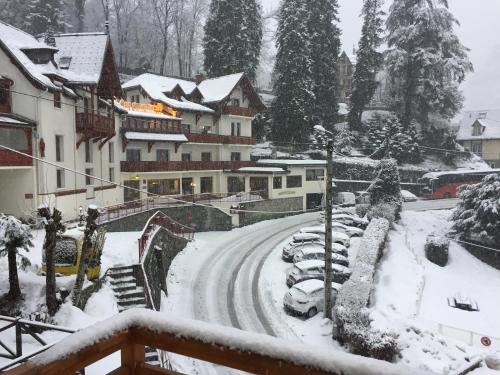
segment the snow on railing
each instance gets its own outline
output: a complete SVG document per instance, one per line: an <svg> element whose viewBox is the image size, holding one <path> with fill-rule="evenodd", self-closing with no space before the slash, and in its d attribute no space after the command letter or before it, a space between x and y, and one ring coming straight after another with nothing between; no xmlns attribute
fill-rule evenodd
<svg viewBox="0 0 500 375"><path fill-rule="evenodd" d="M169 374L164 370L144 363L144 347L148 346L235 369L257 374L261 374L362 375L382 374L386 375L415 374L425 374L425 372L412 369L400 364L397 365L347 353L343 351L311 346L274 337L177 317L170 318L161 313L140 309L132 309L106 320L93 325L67 337L42 354L23 365L5 374L8 375L27 375L43 373L49 375L71 374L88 366L117 351L121 351L121 366L113 370L113 374L123 373L136 374Z"/></svg>

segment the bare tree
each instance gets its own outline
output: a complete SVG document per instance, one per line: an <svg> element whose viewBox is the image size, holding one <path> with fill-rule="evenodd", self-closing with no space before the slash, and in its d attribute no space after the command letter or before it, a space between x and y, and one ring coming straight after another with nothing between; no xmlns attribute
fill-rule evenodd
<svg viewBox="0 0 500 375"><path fill-rule="evenodd" d="M76 23L76 32L83 32L85 26L84 22L85 14L85 8L86 0L74 0L74 8L77 25Z"/></svg>
<svg viewBox="0 0 500 375"><path fill-rule="evenodd" d="M160 32L161 36L160 73L162 76L165 73L167 56L168 50L169 34L171 26L173 22L173 15L174 9L172 0L152 0L152 4L154 13L154 18L156 27Z"/></svg>

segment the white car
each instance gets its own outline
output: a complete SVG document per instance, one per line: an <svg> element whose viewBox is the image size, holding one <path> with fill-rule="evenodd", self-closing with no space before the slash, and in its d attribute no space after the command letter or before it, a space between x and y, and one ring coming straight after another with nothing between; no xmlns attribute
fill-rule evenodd
<svg viewBox="0 0 500 375"><path fill-rule="evenodd" d="M350 245L349 235L345 234L344 232L332 230L332 242L344 245L345 247L349 247ZM305 227L301 229L299 233L294 236L294 237L302 233L306 234L309 233L313 234L320 235L323 240L325 235L325 226L315 226L313 227Z"/></svg>
<svg viewBox="0 0 500 375"><path fill-rule="evenodd" d="M310 318L324 309L324 282L320 280L312 279L294 285L285 295L283 301L285 311L295 315L301 315ZM341 285L336 283L332 283L332 302L334 303Z"/></svg>
<svg viewBox="0 0 500 375"><path fill-rule="evenodd" d="M308 260L320 260L324 261L326 253L325 249L319 248L304 248L306 249L301 249L296 252L293 258L293 263L297 263ZM337 249L332 249L332 263L337 264L348 267L349 265L349 261L347 257L335 251ZM333 244L337 246L341 246L343 245Z"/></svg>
<svg viewBox="0 0 500 375"><path fill-rule="evenodd" d="M413 202L418 200L417 196L410 192L411 191L405 190L401 190L401 194L404 202Z"/></svg>
<svg viewBox="0 0 500 375"><path fill-rule="evenodd" d="M295 254L298 250L309 248L316 249L324 249L325 243L323 242L315 242L313 243L301 243L293 245L288 244L288 245L283 248L282 253L282 259L286 262L292 262ZM347 250L345 250L346 252L347 254Z"/></svg>
<svg viewBox="0 0 500 375"><path fill-rule="evenodd" d="M316 279L323 280L324 276L325 262L320 260L308 260L297 263L287 271L287 275L286 284L290 287L297 283L311 279ZM351 273L350 268L336 264L332 264L332 281L342 284L350 277Z"/></svg>
<svg viewBox="0 0 500 375"><path fill-rule="evenodd" d="M362 237L364 232L364 230L353 226L349 226L338 222L333 222L332 225L332 230L336 232L339 232L344 233L350 237Z"/></svg>
<svg viewBox="0 0 500 375"><path fill-rule="evenodd" d="M353 226L364 229L369 223L368 219L361 218L357 216L352 215L340 214L335 214L337 215L332 215L332 220L333 222L337 222L348 226Z"/></svg>

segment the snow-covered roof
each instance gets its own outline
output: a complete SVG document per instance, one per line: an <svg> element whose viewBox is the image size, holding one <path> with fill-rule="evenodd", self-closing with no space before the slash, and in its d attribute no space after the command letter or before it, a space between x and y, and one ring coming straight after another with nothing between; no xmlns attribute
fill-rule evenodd
<svg viewBox="0 0 500 375"><path fill-rule="evenodd" d="M348 105L345 103L338 103L338 112L336 112L340 115L347 115L349 112Z"/></svg>
<svg viewBox="0 0 500 375"><path fill-rule="evenodd" d="M241 79L245 73L238 73L205 80L201 82L198 86L198 88L203 96L203 102L207 103L218 102L229 96Z"/></svg>
<svg viewBox="0 0 500 375"><path fill-rule="evenodd" d="M188 142L188 140L184 134L167 134L155 133L133 132L126 132L125 137L129 140L159 141L180 142Z"/></svg>
<svg viewBox="0 0 500 375"><path fill-rule="evenodd" d="M62 76L61 72L57 69L52 60L45 64L36 64L22 51L37 50L44 50L55 51L56 49L43 42L39 41L31 35L6 23L0 21L0 48L4 49L7 54L12 56L13 60L23 72L42 86L54 90L60 91L61 87L54 84L47 75L53 75Z"/></svg>
<svg viewBox="0 0 500 375"><path fill-rule="evenodd" d="M159 113L140 111L128 110L122 106L121 107L126 111L128 115L133 117L152 118L158 119L179 120L183 120L181 119L183 118L166 115Z"/></svg>
<svg viewBox="0 0 500 375"><path fill-rule="evenodd" d="M441 176L449 175L462 174L487 174L500 173L500 169L479 169L477 170L455 170L449 171L431 172L424 174L422 178L427 179L436 179L440 177Z"/></svg>
<svg viewBox="0 0 500 375"><path fill-rule="evenodd" d="M136 77L122 85L122 89L131 89L136 87L140 87L148 94L150 98L168 105L174 108L189 111L213 113L215 111L203 105L189 101L184 98L177 100L170 98L165 94L169 92L178 84L182 86L179 82L183 80L147 73L145 73ZM188 90L188 81L184 81L183 86L184 84ZM195 83L191 82L194 86L192 90L196 87Z"/></svg>
<svg viewBox="0 0 500 375"><path fill-rule="evenodd" d="M286 173L285 169L280 168L276 168L268 167L269 168L263 167L242 167L237 170L238 172L255 173Z"/></svg>
<svg viewBox="0 0 500 375"><path fill-rule="evenodd" d="M321 239L320 235L313 233L307 233L301 232L294 235L293 238L294 241L304 241L308 240Z"/></svg>
<svg viewBox="0 0 500 375"><path fill-rule="evenodd" d="M0 123L6 123L18 125L28 125L28 123L26 122L20 121L11 117L3 115L1 116L0 117Z"/></svg>
<svg viewBox="0 0 500 375"><path fill-rule="evenodd" d="M287 159L261 159L257 161L257 164L268 165L275 165L298 166L326 166L327 163L326 160L311 160L305 159L307 160Z"/></svg>
<svg viewBox="0 0 500 375"><path fill-rule="evenodd" d="M54 36L58 51L55 56L56 61L60 66L67 66L67 69L60 69L66 78L71 82L97 84L100 78L102 69L109 36L104 33L78 33L76 34L58 34ZM68 60L67 65L61 64L66 57Z"/></svg>
<svg viewBox="0 0 500 375"><path fill-rule="evenodd" d="M181 87L185 94L189 95L193 92L196 87L196 83L195 82L178 78L162 76L154 74L148 73L144 73L139 76L135 77L123 84L122 88L131 88L137 86L141 86L143 82L154 81L157 85L161 87L162 92L167 93L171 92L178 84Z"/></svg>
<svg viewBox="0 0 500 375"><path fill-rule="evenodd" d="M460 122L457 136L457 140L477 140L496 139L500 139L500 109L493 110L485 110L469 111L465 112L463 117ZM477 122L483 128L481 135L473 135L474 124Z"/></svg>
<svg viewBox="0 0 500 375"><path fill-rule="evenodd" d="M315 279L311 279L296 284L291 288L293 288L297 289L307 294L310 294L316 291L321 290L323 289L324 285L324 281ZM337 291L341 288L341 284L336 283L332 283L332 288Z"/></svg>

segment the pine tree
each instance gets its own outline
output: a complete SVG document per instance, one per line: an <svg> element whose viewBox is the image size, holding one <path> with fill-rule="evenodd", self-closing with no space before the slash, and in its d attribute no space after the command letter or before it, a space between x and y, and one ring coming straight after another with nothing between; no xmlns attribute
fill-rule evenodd
<svg viewBox="0 0 500 375"><path fill-rule="evenodd" d="M23 268L29 265L30 263L28 258L19 252L21 250L28 251L33 245L32 241L33 237L29 226L24 224L14 217L0 214L0 256L7 255L8 259L9 277L9 287L8 298L15 300L22 296L21 295L18 274L17 258L19 257L21 261L21 267Z"/></svg>
<svg viewBox="0 0 500 375"><path fill-rule="evenodd" d="M350 109L348 117L348 122L352 130L360 130L362 112L372 99L377 87L376 76L382 65L383 59L381 53L377 51L382 42L383 22L382 18L384 13L381 9L384 0L365 0L363 6L362 13L364 19L361 38L358 46L356 67L353 76L350 104Z"/></svg>
<svg viewBox="0 0 500 375"><path fill-rule="evenodd" d="M386 203L400 205L402 200L400 186L400 178L396 162L391 159L384 159L380 161L379 171L377 177L368 190L370 194L370 201L372 205L376 205Z"/></svg>
<svg viewBox="0 0 500 375"><path fill-rule="evenodd" d="M64 4L62 0L28 0L28 6L29 12L25 20L25 25L23 29L29 30L31 34L35 35L52 32L62 32L65 30L64 15Z"/></svg>
<svg viewBox="0 0 500 375"><path fill-rule="evenodd" d="M310 56L310 40L308 26L308 19L304 16L307 12L307 0L283 0L280 7L276 46L277 46L277 53L274 71L274 90L275 98L272 105L273 127L273 140L283 142L307 142L312 131L311 111L315 98L313 90L314 86L312 78L312 62Z"/></svg>
<svg viewBox="0 0 500 375"><path fill-rule="evenodd" d="M452 218L454 222L454 229L459 232L462 238L469 239L478 239L487 243L493 243L497 247L500 243L500 175L496 174L492 174L485 177L479 184L471 185L464 185L460 188L458 196L461 200L453 214Z"/></svg>
<svg viewBox="0 0 500 375"><path fill-rule="evenodd" d="M30 25L26 23L26 18L28 14L29 10L28 3L29 0L0 0L0 20L19 28L27 32L31 31Z"/></svg>
<svg viewBox="0 0 500 375"><path fill-rule="evenodd" d="M337 0L317 0L315 1L306 1L307 10L305 14L308 15L308 31L310 42L311 77L313 81L313 90L315 97L312 110L316 121L332 132L337 116L338 104L336 101L336 67L340 49L340 30L335 23L339 21L338 16L338 4Z"/></svg>
<svg viewBox="0 0 500 375"><path fill-rule="evenodd" d="M343 155L350 155L352 150L355 139L352 133L346 128L344 128L338 132L334 138L334 151Z"/></svg>
<svg viewBox="0 0 500 375"><path fill-rule="evenodd" d="M429 114L436 114L450 120L462 108L463 98L459 88L459 83L463 81L467 73L472 70L472 65L469 60L467 54L468 49L462 45L453 29L459 23L448 9L448 0L431 1L425 0L394 0L386 23L388 35L387 42L389 49L386 55L386 66L391 79L390 86L392 105L406 127L415 119L425 128L431 126L429 122Z"/></svg>
<svg viewBox="0 0 500 375"><path fill-rule="evenodd" d="M262 20L260 4L255 0L212 0L207 20L204 29L205 33L203 41L204 51L204 67L208 76L212 77L241 72L245 72L251 80L255 80L261 50L262 38Z"/></svg>

